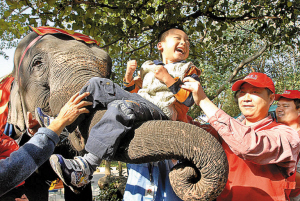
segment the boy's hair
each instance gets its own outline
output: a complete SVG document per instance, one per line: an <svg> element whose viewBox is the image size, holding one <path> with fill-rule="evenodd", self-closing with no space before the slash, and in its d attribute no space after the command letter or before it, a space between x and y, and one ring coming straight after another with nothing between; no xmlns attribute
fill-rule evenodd
<svg viewBox="0 0 300 201"><path fill-rule="evenodd" d="M176 26L170 26L164 29L159 33L158 38L158 42L166 41L165 40L168 35L169 35L170 31L174 29L178 29L184 31L182 27L183 26L174 25Z"/></svg>

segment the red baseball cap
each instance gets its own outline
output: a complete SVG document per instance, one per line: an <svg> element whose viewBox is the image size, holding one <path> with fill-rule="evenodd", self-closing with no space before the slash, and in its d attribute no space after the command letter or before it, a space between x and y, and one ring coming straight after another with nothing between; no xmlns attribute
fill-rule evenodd
<svg viewBox="0 0 300 201"><path fill-rule="evenodd" d="M241 90L240 89L241 85L246 82L256 87L266 88L270 89L275 95L275 87L273 82L271 78L266 75L267 74L257 72L253 72L246 76L243 80L239 80L235 82L232 86L232 90L235 91Z"/></svg>
<svg viewBox="0 0 300 201"><path fill-rule="evenodd" d="M282 93L284 94L275 94L275 100L277 101L282 97L284 97L290 99L300 99L300 91L296 90L286 90Z"/></svg>

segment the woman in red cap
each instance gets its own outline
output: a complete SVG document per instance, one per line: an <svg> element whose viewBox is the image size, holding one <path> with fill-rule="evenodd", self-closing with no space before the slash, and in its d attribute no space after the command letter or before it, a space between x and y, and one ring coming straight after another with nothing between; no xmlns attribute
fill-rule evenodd
<svg viewBox="0 0 300 201"><path fill-rule="evenodd" d="M295 188L295 174L296 164L300 149L300 140L296 131L288 126L275 122L268 113L269 108L273 103L275 96L275 89L273 81L266 74L253 72L244 78L234 83L232 87L232 91L237 91L236 95L239 107L245 119L241 122L231 117L209 100L204 92L200 83L190 78L185 78L182 88L187 89L193 92L195 103L200 106L207 116L210 124L218 133L218 137L226 153L229 164L229 170L228 181L223 191L217 200L243 201L264 200L289 200L290 191Z"/></svg>
<svg viewBox="0 0 300 201"><path fill-rule="evenodd" d="M287 125L296 130L300 137L300 91L296 90L286 90L281 94L276 94L275 96L275 100L277 100L276 116L279 123L282 123ZM291 199L292 200L299 200L300 188L300 165L299 161L297 167L296 182L296 186L297 190L293 190L290 195ZM297 199L296 198L297 195Z"/></svg>

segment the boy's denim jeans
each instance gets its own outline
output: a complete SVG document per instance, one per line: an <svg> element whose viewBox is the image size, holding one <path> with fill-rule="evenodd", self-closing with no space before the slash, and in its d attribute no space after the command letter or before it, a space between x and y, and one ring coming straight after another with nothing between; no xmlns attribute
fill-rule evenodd
<svg viewBox="0 0 300 201"><path fill-rule="evenodd" d="M90 92L90 95L86 99L94 104L88 108L91 113L101 109L107 109L107 110L102 118L91 130L85 147L87 151L102 159L109 160L115 153L120 141L133 127L135 122L139 121L156 120L168 120L167 116L155 105L135 93L130 93L121 88L120 86L105 78L94 77L88 81L88 82L82 89L80 93L81 94L85 92Z"/></svg>

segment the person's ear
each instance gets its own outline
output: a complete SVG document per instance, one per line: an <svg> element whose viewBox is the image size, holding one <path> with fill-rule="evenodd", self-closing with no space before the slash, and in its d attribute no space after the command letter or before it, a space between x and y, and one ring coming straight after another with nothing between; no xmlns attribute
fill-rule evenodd
<svg viewBox="0 0 300 201"><path fill-rule="evenodd" d="M158 50L161 51L163 50L163 47L162 42L158 42L157 45Z"/></svg>
<svg viewBox="0 0 300 201"><path fill-rule="evenodd" d="M270 100L270 107L272 105L275 99L275 94L273 93L269 96Z"/></svg>

